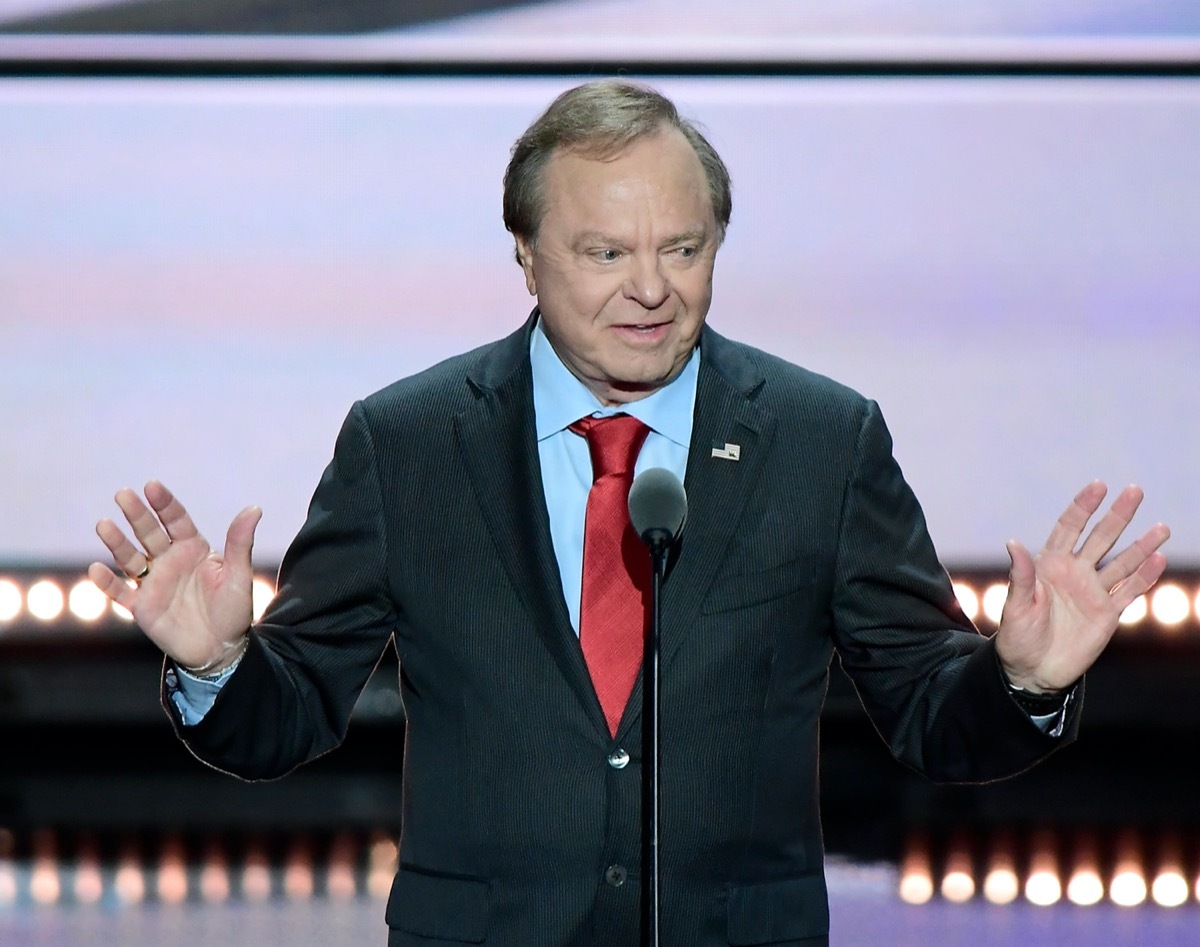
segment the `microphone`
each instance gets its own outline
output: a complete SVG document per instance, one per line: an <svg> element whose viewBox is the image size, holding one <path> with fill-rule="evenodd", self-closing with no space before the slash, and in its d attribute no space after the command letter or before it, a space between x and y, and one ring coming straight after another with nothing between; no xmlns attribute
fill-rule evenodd
<svg viewBox="0 0 1200 947"><path fill-rule="evenodd" d="M660 710L659 702L661 599L668 550L683 529L687 511L686 494L682 483L670 470L652 467L638 475L632 483L628 497L630 520L634 530L648 547L652 565L649 620L646 624L643 647L642 704L642 844L641 911L639 947L660 947L659 926L660 877L659 872L659 744Z"/></svg>
<svg viewBox="0 0 1200 947"><path fill-rule="evenodd" d="M687 503L685 491L682 483L672 472L663 468L652 468L644 471L634 479L628 497L630 519L636 533L652 549L661 550L668 546L680 535L686 519Z"/></svg>

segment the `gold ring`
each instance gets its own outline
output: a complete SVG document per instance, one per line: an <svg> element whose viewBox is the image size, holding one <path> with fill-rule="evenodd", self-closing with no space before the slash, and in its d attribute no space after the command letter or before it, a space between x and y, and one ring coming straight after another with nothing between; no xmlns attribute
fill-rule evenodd
<svg viewBox="0 0 1200 947"><path fill-rule="evenodd" d="M143 579L150 573L151 565L149 558L148 557L144 568L137 574L132 577L135 581Z"/></svg>

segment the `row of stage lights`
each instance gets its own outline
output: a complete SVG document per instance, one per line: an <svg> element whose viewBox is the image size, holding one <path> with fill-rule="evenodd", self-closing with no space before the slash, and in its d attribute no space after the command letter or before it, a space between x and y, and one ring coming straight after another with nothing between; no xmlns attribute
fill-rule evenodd
<svg viewBox="0 0 1200 947"><path fill-rule="evenodd" d="M48 829L34 832L25 853L18 858L12 834L0 828L0 910L29 904L34 906L200 902L213 905L239 901L387 898L397 866L395 835L381 830L364 835L342 832L322 845L303 835L274 846L261 841L233 847L216 837L190 846L179 836L165 835L152 848L131 840L106 855L97 839L85 834L69 844ZM1014 836L1001 832L989 840L985 851L964 832L935 852L924 835L911 837L899 866L897 896L907 904L922 905L938 897L954 904L982 899L1001 907L1021 901L1044 908L1065 902L1084 908L1107 901L1128 908L1150 905L1174 909L1200 900L1200 870L1188 870L1184 840L1174 835L1161 836L1151 844L1136 830L1122 830L1105 844L1095 835L1079 832L1065 839L1051 830L1035 831L1019 849Z"/></svg>
<svg viewBox="0 0 1200 947"><path fill-rule="evenodd" d="M1020 846L1013 834L1000 832L981 846L968 833L959 833L935 851L926 836L917 834L908 840L900 865L898 893L902 901L920 905L939 897L955 904L981 899L998 906L1021 901L1044 908L1064 902L1083 908L1107 901L1127 909L1149 904L1175 909L1200 900L1200 867L1181 835L1168 833L1151 839L1134 829L1120 830L1109 838L1087 831L1068 833L1043 828L1032 833Z"/></svg>
<svg viewBox="0 0 1200 947"><path fill-rule="evenodd" d="M286 841L282 847L256 841L233 847L216 837L191 846L178 836L166 835L151 847L135 840L118 844L113 852L88 833L69 841L48 830L34 831L26 852L18 857L12 833L0 828L0 911L21 906L180 904L191 902L218 905L234 901L258 903L276 899L302 901L320 898L344 902L363 897L386 900L397 868L398 852L394 833L340 833L322 845L303 835Z"/></svg>
<svg viewBox="0 0 1200 947"><path fill-rule="evenodd" d="M60 578L40 577L24 579L14 575L0 577L0 635L8 627L27 618L47 626L65 621L86 625L98 625L113 619L128 623L133 620L129 611L111 601L88 579L64 580ZM1178 631L1190 624L1200 626L1200 578L1191 584L1167 578L1148 595L1140 596L1126 608L1120 619L1123 628L1132 629L1151 621L1164 631ZM1007 584L1001 581L963 580L954 581L954 590L959 603L970 619L982 626L998 624L1007 594ZM260 617L275 593L275 583L261 574L253 581L254 617Z"/></svg>

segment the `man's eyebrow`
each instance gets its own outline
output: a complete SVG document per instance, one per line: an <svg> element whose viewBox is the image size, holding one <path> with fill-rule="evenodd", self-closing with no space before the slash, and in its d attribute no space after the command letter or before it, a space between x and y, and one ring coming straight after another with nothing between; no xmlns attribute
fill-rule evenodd
<svg viewBox="0 0 1200 947"><path fill-rule="evenodd" d="M662 246L667 246L693 242L702 242L708 237L708 229L701 227L679 233L668 238L662 242Z"/></svg>

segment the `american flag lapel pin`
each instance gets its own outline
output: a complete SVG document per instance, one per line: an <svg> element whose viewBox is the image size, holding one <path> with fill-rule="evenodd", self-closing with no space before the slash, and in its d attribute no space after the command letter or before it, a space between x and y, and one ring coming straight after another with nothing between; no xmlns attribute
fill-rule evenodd
<svg viewBox="0 0 1200 947"><path fill-rule="evenodd" d="M740 457L740 445L721 441L721 442L714 441L711 452L711 457L719 459L734 461L738 461Z"/></svg>

